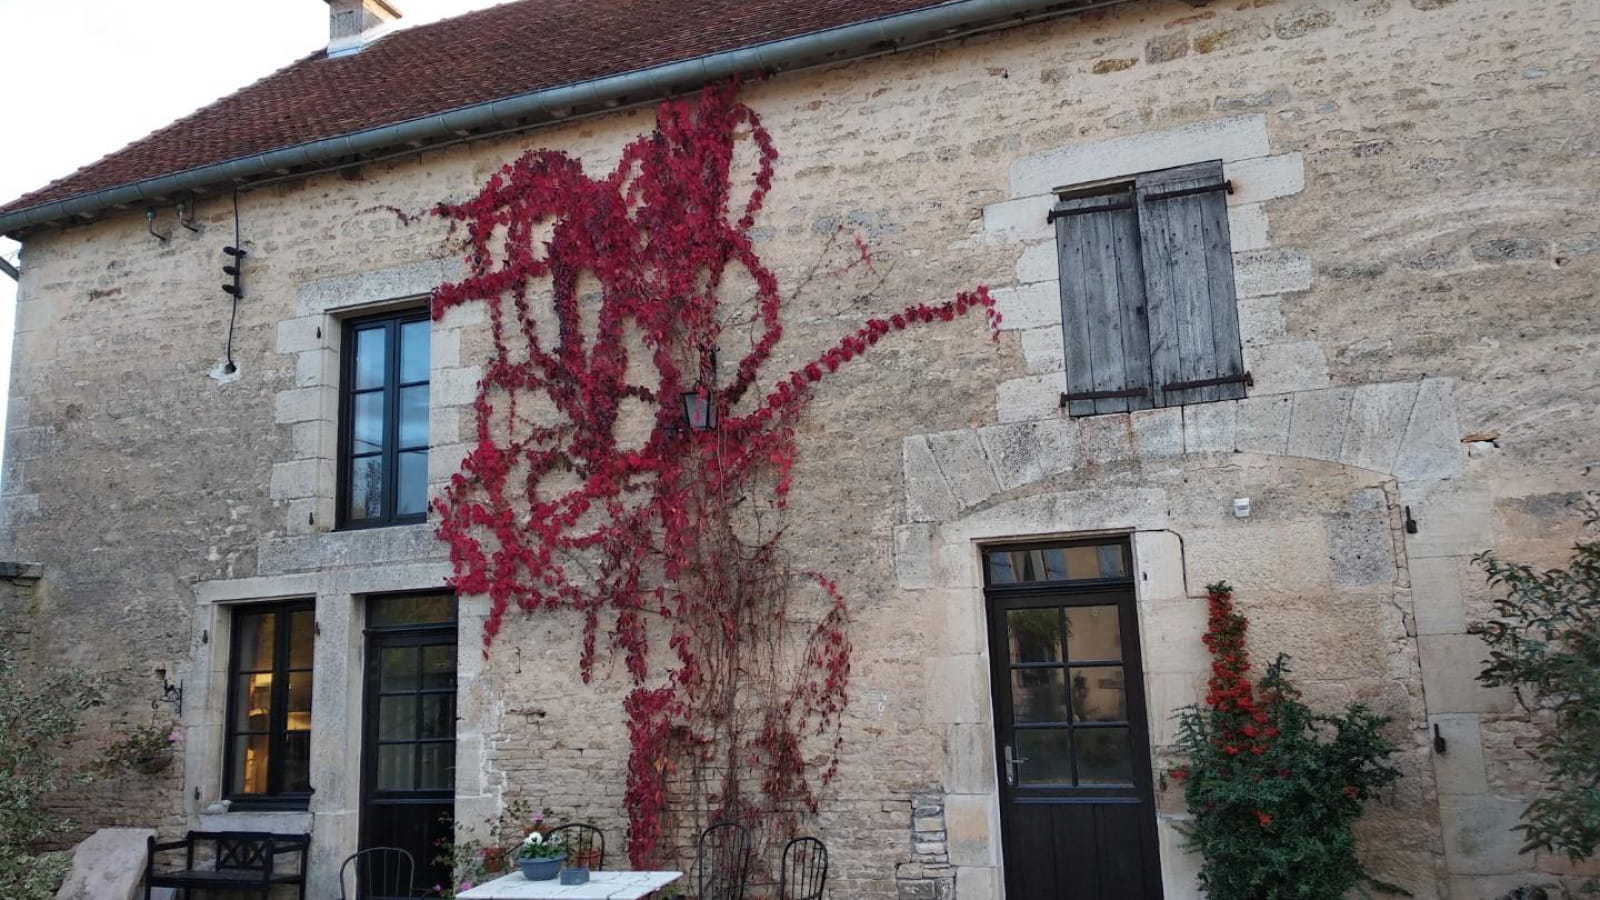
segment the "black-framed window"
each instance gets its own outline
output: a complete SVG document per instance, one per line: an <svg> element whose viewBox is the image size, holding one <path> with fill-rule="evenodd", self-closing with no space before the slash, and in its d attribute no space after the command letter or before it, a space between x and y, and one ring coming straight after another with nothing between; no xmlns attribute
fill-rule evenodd
<svg viewBox="0 0 1600 900"><path fill-rule="evenodd" d="M421 522L426 518L427 492L430 318L425 308L346 321L344 325L342 364L338 497L339 527L357 528Z"/></svg>
<svg viewBox="0 0 1600 900"><path fill-rule="evenodd" d="M1074 417L1242 398L1250 381L1243 364L1226 197L1229 187L1219 160L1139 175L1129 181L1063 194L1050 215L1056 227L1068 386L1061 403Z"/></svg>
<svg viewBox="0 0 1600 900"><path fill-rule="evenodd" d="M310 752L315 624L313 601L301 601L243 606L233 611L228 684L228 709L224 771L225 795L235 806L305 808L310 795Z"/></svg>

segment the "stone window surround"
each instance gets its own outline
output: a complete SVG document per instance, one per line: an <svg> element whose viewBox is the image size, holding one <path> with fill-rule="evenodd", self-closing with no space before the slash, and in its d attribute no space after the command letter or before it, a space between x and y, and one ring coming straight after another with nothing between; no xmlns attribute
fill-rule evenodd
<svg viewBox="0 0 1600 900"><path fill-rule="evenodd" d="M359 837L364 658L365 597L376 594L442 589L451 572L448 562L390 564L197 583L194 629L182 725L184 733L184 802L191 827L207 830L262 830L313 834L308 896L336 896L339 864L356 849ZM314 598L316 622L311 749L313 794L307 811L231 811L221 801L232 611L248 604ZM481 714L463 708L458 724L456 797L472 811L495 803L484 766ZM482 668L481 654L474 652L487 614L484 599L462 597L458 609L458 663L458 705L465 708Z"/></svg>
<svg viewBox="0 0 1600 900"><path fill-rule="evenodd" d="M435 285L461 277L461 262L453 259L430 259L387 269L302 283L296 295L295 316L278 323L277 351L296 357L294 385L275 396L274 422L292 429L292 457L273 465L268 498L285 506L288 535L311 535L330 531L336 519L336 503L340 361L342 322L349 318L422 305ZM484 321L481 306L455 307L432 325L430 340L429 492L434 495L458 469L469 448L461 439L461 412L471 407L482 368L460 365L462 331Z"/></svg>
<svg viewBox="0 0 1600 900"><path fill-rule="evenodd" d="M1148 172L1219 159L1234 190L1227 198L1244 363L1256 382L1250 396L1326 387L1329 382L1325 353L1316 341L1287 341L1281 307L1283 294L1310 290L1314 275L1309 255L1301 249L1273 247L1265 203L1303 192L1307 180L1301 153L1271 154L1265 115L1256 114L1205 121L1175 128L1048 150L1016 159L1010 167L1010 198L983 208L983 236L988 245L1021 247L1013 284L996 286L993 293L1002 316L1001 330L1019 333L1029 376L1003 381L996 387L1000 422L1024 421L1053 414L1067 385L1054 225L1046 221L1061 189L1124 180Z"/></svg>

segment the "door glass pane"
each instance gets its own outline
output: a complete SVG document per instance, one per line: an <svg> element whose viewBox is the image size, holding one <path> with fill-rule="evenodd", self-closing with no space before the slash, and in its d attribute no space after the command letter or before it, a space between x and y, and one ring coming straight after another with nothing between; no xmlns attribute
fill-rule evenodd
<svg viewBox="0 0 1600 900"><path fill-rule="evenodd" d="M1086 785L1131 784L1133 771L1128 728L1081 728L1073 730L1078 756L1078 784Z"/></svg>
<svg viewBox="0 0 1600 900"><path fill-rule="evenodd" d="M380 700L379 721L379 740L408 740L416 738L416 695L383 696Z"/></svg>
<svg viewBox="0 0 1600 900"><path fill-rule="evenodd" d="M383 386L385 379L385 328L380 326L357 331L355 345L354 388L358 390Z"/></svg>
<svg viewBox="0 0 1600 900"><path fill-rule="evenodd" d="M421 696L422 716L419 737L436 739L453 737L455 731L454 694L441 694L439 695L425 695Z"/></svg>
<svg viewBox="0 0 1600 900"><path fill-rule="evenodd" d="M234 619L234 626L238 631L238 652L234 665L234 671L241 672L273 668L276 616L271 613L237 613Z"/></svg>
<svg viewBox="0 0 1600 900"><path fill-rule="evenodd" d="M425 319L418 321L407 322L401 325L401 337L400 378L402 382L426 381L429 376L429 338L431 322Z"/></svg>
<svg viewBox="0 0 1600 900"><path fill-rule="evenodd" d="M415 690L417 685L417 647L392 647L381 650L381 676L380 689L385 692Z"/></svg>
<svg viewBox="0 0 1600 900"><path fill-rule="evenodd" d="M348 517L353 520L376 518L383 516L383 476L381 456L355 458L350 461L349 504Z"/></svg>
<svg viewBox="0 0 1600 900"><path fill-rule="evenodd" d="M1109 545L1081 546L1069 547L1065 549L1067 576L1068 580L1085 580L1122 577L1126 577L1122 545L1118 544Z"/></svg>
<svg viewBox="0 0 1600 900"><path fill-rule="evenodd" d="M286 727L290 730L309 730L311 726L312 692L312 672L292 672L288 676L288 693Z"/></svg>
<svg viewBox="0 0 1600 900"><path fill-rule="evenodd" d="M233 783L230 787L230 793L249 794L263 794L267 792L267 775L269 739L267 735L242 735L234 738Z"/></svg>
<svg viewBox="0 0 1600 900"><path fill-rule="evenodd" d="M352 444L350 450L351 454L364 454L380 452L383 447L384 395L382 391L359 394L352 397Z"/></svg>
<svg viewBox="0 0 1600 900"><path fill-rule="evenodd" d="M451 789L454 785L454 743L426 743L419 747L421 755L421 768L419 789Z"/></svg>
<svg viewBox="0 0 1600 900"><path fill-rule="evenodd" d="M284 743L283 788L286 792L303 793L310 791L310 733L306 731L291 731L286 733Z"/></svg>
<svg viewBox="0 0 1600 900"><path fill-rule="evenodd" d="M422 690L453 690L456 685L456 648L451 645L426 646L422 650Z"/></svg>
<svg viewBox="0 0 1600 900"><path fill-rule="evenodd" d="M239 675L235 680L234 713L234 731L269 731L272 709L272 693L273 675L269 672Z"/></svg>
<svg viewBox="0 0 1600 900"><path fill-rule="evenodd" d="M428 447L428 416L429 388L426 384L399 390L399 448Z"/></svg>
<svg viewBox="0 0 1600 900"><path fill-rule="evenodd" d="M1026 785L1071 785L1071 753L1068 729L1028 730L1015 731L1014 754L1019 763L1016 767L1018 784Z"/></svg>
<svg viewBox="0 0 1600 900"><path fill-rule="evenodd" d="M1068 711L1065 687L1065 672L1059 668L1012 670L1012 687L1013 719L1018 722L1068 722Z"/></svg>
<svg viewBox="0 0 1600 900"><path fill-rule="evenodd" d="M313 667L315 619L313 609L304 609L290 613L289 630L289 667L293 669L309 669Z"/></svg>
<svg viewBox="0 0 1600 900"><path fill-rule="evenodd" d="M1119 665L1087 668L1074 668L1070 671L1074 720L1091 722L1114 721L1127 721L1126 696L1124 685L1123 668Z"/></svg>
<svg viewBox="0 0 1600 900"><path fill-rule="evenodd" d="M378 747L378 756L377 789L382 790L413 790L413 767L415 744L386 745Z"/></svg>
<svg viewBox="0 0 1600 900"><path fill-rule="evenodd" d="M369 625L378 626L439 623L454 621L456 617L455 597L451 595L429 594L377 598L370 602ZM450 652L453 661L454 653L453 647Z"/></svg>
<svg viewBox="0 0 1600 900"><path fill-rule="evenodd" d="M1059 607L1013 610L1006 612L1010 644L1010 662L1015 663L1058 662L1063 660L1061 641L1061 612Z"/></svg>
<svg viewBox="0 0 1600 900"><path fill-rule="evenodd" d="M1113 605L1102 606L1074 607L1066 609L1069 658L1073 660L1121 660L1121 640L1118 608Z"/></svg>
<svg viewBox="0 0 1600 900"><path fill-rule="evenodd" d="M412 515L425 513L427 504L427 450L403 452L398 455L399 469L398 496L396 500L396 515Z"/></svg>

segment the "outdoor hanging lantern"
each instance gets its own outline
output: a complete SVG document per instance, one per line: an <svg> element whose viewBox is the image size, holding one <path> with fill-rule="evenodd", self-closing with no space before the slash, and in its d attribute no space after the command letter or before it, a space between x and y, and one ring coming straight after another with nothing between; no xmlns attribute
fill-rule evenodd
<svg viewBox="0 0 1600 900"><path fill-rule="evenodd" d="M685 423L691 431L708 431L716 428L716 404L710 389L698 385L694 390L686 391L681 394Z"/></svg>

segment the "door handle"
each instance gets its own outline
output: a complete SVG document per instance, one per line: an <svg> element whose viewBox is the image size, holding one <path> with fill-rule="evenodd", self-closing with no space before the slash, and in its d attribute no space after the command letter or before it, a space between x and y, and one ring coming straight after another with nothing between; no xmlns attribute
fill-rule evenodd
<svg viewBox="0 0 1600 900"><path fill-rule="evenodd" d="M1022 763L1028 762L1027 758L1014 756L1012 745L1008 744L1004 748L1005 772L1007 787L1016 787L1019 767Z"/></svg>

